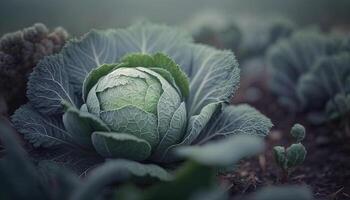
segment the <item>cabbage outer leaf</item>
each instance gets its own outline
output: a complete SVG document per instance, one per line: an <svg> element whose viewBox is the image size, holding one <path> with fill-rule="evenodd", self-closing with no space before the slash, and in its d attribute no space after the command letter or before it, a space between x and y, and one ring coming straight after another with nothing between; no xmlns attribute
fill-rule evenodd
<svg viewBox="0 0 350 200"><path fill-rule="evenodd" d="M98 153L102 156L108 158L124 158L139 161L145 160L150 156L151 152L151 145L145 140L139 138L128 133L106 132L94 132L92 135L92 141L93 145Z"/></svg>
<svg viewBox="0 0 350 200"><path fill-rule="evenodd" d="M71 106L67 108L67 109L63 116L63 122L64 126L66 129L71 135L75 142L81 145L89 147L92 145L91 140L91 134L95 131L110 131L109 127L100 119L94 115L87 112L82 112Z"/></svg>
<svg viewBox="0 0 350 200"><path fill-rule="evenodd" d="M62 122L62 118L55 116L44 116L38 112L31 104L27 103L28 104L23 105L18 109L16 111L12 117L12 121L14 125L21 134L23 134L24 138L30 142L34 147L56 147L63 144L71 146L74 146L73 139L72 135L67 131L66 131Z"/></svg>

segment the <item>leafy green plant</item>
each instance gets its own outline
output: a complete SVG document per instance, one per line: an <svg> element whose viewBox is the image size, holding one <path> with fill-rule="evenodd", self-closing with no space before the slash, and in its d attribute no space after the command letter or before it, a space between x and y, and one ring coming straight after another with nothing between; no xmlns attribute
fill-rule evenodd
<svg viewBox="0 0 350 200"><path fill-rule="evenodd" d="M348 39L320 33L320 32L309 30L305 30L294 33L289 39L280 41L269 50L268 54L269 66L271 70L271 91L277 95L279 103L287 108L292 112L299 112L301 111L308 112L311 122L320 123L325 121L324 115L328 102L332 102L335 97L345 86L346 73L337 75L340 71L347 68L339 66L344 64L338 64L332 56L337 57L344 53L349 52L350 48L350 43ZM324 72L333 74L325 74L321 75Z"/></svg>
<svg viewBox="0 0 350 200"><path fill-rule="evenodd" d="M34 147L43 147L47 149L41 157L49 158L53 153L57 158L57 152L63 152L66 162L73 162L70 156L78 155L77 151L84 152L87 158L97 157L101 163L101 158L123 158L141 161L145 160L166 163L178 160L175 151L178 147L205 143L211 140L237 134L257 135L262 136L267 135L272 125L270 120L248 105L229 106L228 104L239 84L239 71L237 63L231 51L222 51L203 45L193 44L190 36L177 29L145 23L123 29L100 31L92 31L79 40L68 43L61 53L44 58L37 66L29 78L27 94L29 102L18 109L12 117L13 124ZM79 158L78 164L84 156L74 156Z"/></svg>
<svg viewBox="0 0 350 200"><path fill-rule="evenodd" d="M26 102L25 94L28 77L32 70L40 60L45 56L59 52L64 45L68 37L67 33L63 28L59 27L51 31L43 24L37 23L32 26L24 29L23 30L5 34L0 39L0 101L2 97L7 104L8 110L0 110L4 114L7 112L12 113L22 104ZM16 87L12 86L16 85Z"/></svg>
<svg viewBox="0 0 350 200"><path fill-rule="evenodd" d="M291 135L295 141L296 142L292 144L287 148L286 148L282 146L275 146L273 149L274 157L277 164L281 169L282 171L282 182L284 182L288 181L288 179L289 175L294 168L300 165L304 162L307 152L305 148L301 143L301 142L305 137L305 129L302 125L298 124L295 124L292 128L290 134L291 132Z"/></svg>
<svg viewBox="0 0 350 200"><path fill-rule="evenodd" d="M319 111L310 116L313 121L320 123L327 121L339 124L339 131L343 133L339 136L350 136L350 129L349 125L350 113L350 88L349 84L350 78L350 49L349 51L332 56L320 59L310 71L310 72L303 76L300 81L300 85L297 91L300 97L300 100L303 106L317 111Z"/></svg>

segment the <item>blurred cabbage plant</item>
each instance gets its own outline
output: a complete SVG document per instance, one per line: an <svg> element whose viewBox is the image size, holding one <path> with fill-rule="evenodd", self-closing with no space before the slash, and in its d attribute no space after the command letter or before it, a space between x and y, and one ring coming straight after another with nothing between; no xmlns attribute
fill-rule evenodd
<svg viewBox="0 0 350 200"><path fill-rule="evenodd" d="M349 111L349 103L348 98L349 90L348 86L350 66L349 63L350 43L348 38L324 34L313 30L305 30L294 33L291 38L283 40L279 42L271 48L268 54L269 64L271 71L271 90L277 95L278 101L292 112L308 112L310 121L317 124L343 116Z"/></svg>

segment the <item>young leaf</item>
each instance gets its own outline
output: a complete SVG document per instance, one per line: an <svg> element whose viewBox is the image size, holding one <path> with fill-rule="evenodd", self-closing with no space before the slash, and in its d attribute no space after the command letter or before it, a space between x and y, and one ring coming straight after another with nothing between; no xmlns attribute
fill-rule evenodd
<svg viewBox="0 0 350 200"><path fill-rule="evenodd" d="M276 162L279 166L282 169L286 169L286 164L287 160L286 159L286 155L285 148L281 146L276 146L273 148L273 152L274 158Z"/></svg>
<svg viewBox="0 0 350 200"><path fill-rule="evenodd" d="M189 93L189 81L187 75L181 70L180 66L175 63L171 58L166 55L162 53L157 53L153 55L137 54L130 54L125 57L120 61L126 64L120 66L131 67L142 67L149 68L153 69L153 68L161 70L165 70L172 75L171 76L171 77L166 76L164 77L169 83L176 82L172 85L176 88L178 87L185 98L188 97Z"/></svg>
<svg viewBox="0 0 350 200"><path fill-rule="evenodd" d="M85 79L84 80L82 89L83 97L84 101L86 101L87 96L92 87L95 85L102 76L106 75L116 67L118 65L112 64L105 64L103 65L98 67L89 72Z"/></svg>
<svg viewBox="0 0 350 200"><path fill-rule="evenodd" d="M304 162L306 155L306 150L304 146L300 143L296 144L293 144L289 147L286 150L286 156L287 160L286 165L287 168L292 168L302 164Z"/></svg>
<svg viewBox="0 0 350 200"><path fill-rule="evenodd" d="M189 80L186 74L181 70L180 66L175 63L171 58L166 55L161 53L158 53L154 55L154 59L156 64L156 67L161 68L163 68L170 72L173 76L177 86L179 87L182 92L183 96L186 98L188 97L190 92L189 85Z"/></svg>
<svg viewBox="0 0 350 200"><path fill-rule="evenodd" d="M301 142L305 137L305 130L304 126L303 126L299 124L295 124L291 129L291 133L292 137L296 140L297 143Z"/></svg>

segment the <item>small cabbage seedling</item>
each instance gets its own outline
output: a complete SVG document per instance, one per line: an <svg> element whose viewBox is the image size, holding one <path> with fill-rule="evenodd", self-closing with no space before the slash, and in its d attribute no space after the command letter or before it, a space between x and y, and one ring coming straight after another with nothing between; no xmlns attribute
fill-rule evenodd
<svg viewBox="0 0 350 200"><path fill-rule="evenodd" d="M295 124L292 128L290 134L291 132L291 135L295 140L298 144L299 143L303 140L304 140L305 136L305 127L299 124Z"/></svg>
<svg viewBox="0 0 350 200"><path fill-rule="evenodd" d="M286 148L282 146L276 146L273 148L273 152L275 160L278 166L281 168L282 172L282 182L286 182L288 179L290 173L295 167L299 166L304 162L306 155L307 152L305 148L301 142L305 137L305 127L299 124L295 124L292 128L290 133L293 138L295 142L287 148Z"/></svg>

